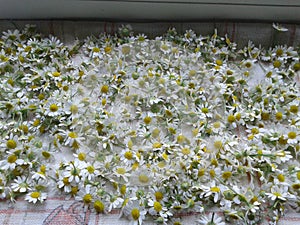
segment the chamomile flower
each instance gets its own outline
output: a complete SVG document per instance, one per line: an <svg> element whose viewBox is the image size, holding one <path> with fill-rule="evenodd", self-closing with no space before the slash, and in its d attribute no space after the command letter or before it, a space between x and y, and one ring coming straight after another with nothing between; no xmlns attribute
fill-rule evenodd
<svg viewBox="0 0 300 225"><path fill-rule="evenodd" d="M215 180L213 180L210 185L211 186L205 186L203 185L202 187L204 191L202 195L204 196L202 197L207 197L212 195L213 197L214 204L215 202L216 204L219 199L220 201L221 196L220 194L222 190L223 186L221 185L217 186Z"/></svg>
<svg viewBox="0 0 300 225"><path fill-rule="evenodd" d="M20 39L20 35L21 37L20 31L16 29L17 30L11 31L13 30L8 30L7 32L3 32L3 34L2 38L7 41L7 44L14 42L18 42Z"/></svg>
<svg viewBox="0 0 300 225"><path fill-rule="evenodd" d="M198 224L203 225L225 225L225 222L224 222L222 217L218 216L217 213L209 213L209 215L202 216L197 222Z"/></svg>
<svg viewBox="0 0 300 225"><path fill-rule="evenodd" d="M281 25L277 23L273 23L272 25L274 29L278 30L276 31L284 32L288 31L288 29Z"/></svg>
<svg viewBox="0 0 300 225"><path fill-rule="evenodd" d="M129 177L131 176L130 172L131 168L124 166L116 166L116 168L114 170L114 175L119 178L123 178L125 182L128 182Z"/></svg>
<svg viewBox="0 0 300 225"><path fill-rule="evenodd" d="M295 199L296 197L288 192L288 186L272 186L271 188L271 192L265 194L273 201L279 200L282 201L286 201L290 199Z"/></svg>
<svg viewBox="0 0 300 225"><path fill-rule="evenodd" d="M80 172L85 166L86 165L85 163L80 161L81 160L74 160L76 161L72 161L67 164L66 165L64 176L64 177L68 177L68 181L71 182L74 180L77 183L79 183L81 179Z"/></svg>
<svg viewBox="0 0 300 225"><path fill-rule="evenodd" d="M288 134L283 136L287 139L287 143L290 144L296 144L298 143L300 138L299 139L299 134L297 130L298 129L292 129L287 133Z"/></svg>
<svg viewBox="0 0 300 225"><path fill-rule="evenodd" d="M95 163L94 165L89 163L87 163L85 167L82 168L80 172L80 177L81 175L82 179L87 179L89 181L94 181L96 177L100 175L100 173L99 169L100 165L99 163Z"/></svg>
<svg viewBox="0 0 300 225"><path fill-rule="evenodd" d="M67 177L60 176L57 182L57 187L60 189L64 189L62 190L66 193L70 193L72 189L72 185L69 181L69 178Z"/></svg>
<svg viewBox="0 0 300 225"><path fill-rule="evenodd" d="M122 204L123 204L125 200L118 196L114 194L113 194L109 196L107 196L107 201L108 205L107 209L109 212L113 209L118 208L120 208Z"/></svg>
<svg viewBox="0 0 300 225"><path fill-rule="evenodd" d="M90 185L86 185L85 187L81 188L78 192L78 193L75 197L76 200L81 201L83 202L84 206L84 211L91 207L92 203L95 201L96 193L95 187L93 187Z"/></svg>
<svg viewBox="0 0 300 225"><path fill-rule="evenodd" d="M11 187L14 192L19 192L23 193L28 192L26 191L30 188L28 182L27 177L23 176L18 176L15 180L14 178L14 183L12 183Z"/></svg>
<svg viewBox="0 0 300 225"><path fill-rule="evenodd" d="M61 133L65 138L64 144L69 146L75 149L78 149L82 144L82 143L85 139L84 137L80 136L79 136L78 132L74 131L70 131L66 130L67 131L62 130Z"/></svg>
<svg viewBox="0 0 300 225"><path fill-rule="evenodd" d="M160 46L160 50L165 54L169 54L171 51L171 46L169 42L161 42Z"/></svg>
<svg viewBox="0 0 300 225"><path fill-rule="evenodd" d="M35 204L35 203L40 202L42 203L47 197L47 193L46 193L39 191L32 191L28 193L27 193L25 197L25 201L26 200L29 202L31 202Z"/></svg>
<svg viewBox="0 0 300 225"><path fill-rule="evenodd" d="M46 180L47 178L46 174L47 170L47 167L45 165L41 165L39 171L35 172L32 176L33 181L34 180L38 180L37 181L40 179Z"/></svg>
<svg viewBox="0 0 300 225"><path fill-rule="evenodd" d="M44 108L45 112L45 116L46 115L53 117L60 115L62 112L62 106L61 102L56 101L53 99L47 101L46 102L43 108Z"/></svg>
<svg viewBox="0 0 300 225"><path fill-rule="evenodd" d="M165 220L170 216L172 216L172 213L168 211L168 210L163 204L163 203L156 201L151 200L153 199L149 199L148 204L151 208L149 209L149 213L152 215L160 216L161 217Z"/></svg>
<svg viewBox="0 0 300 225"><path fill-rule="evenodd" d="M129 225L141 225L145 219L146 214L147 212L145 208L140 206L138 202L137 201L133 201L129 203L123 208L122 212L130 221Z"/></svg>
<svg viewBox="0 0 300 225"><path fill-rule="evenodd" d="M129 182L129 183L134 186L151 186L152 183L154 183L154 176L151 171L150 171L147 169L140 168L132 172Z"/></svg>
<svg viewBox="0 0 300 225"><path fill-rule="evenodd" d="M0 168L5 171L6 170L12 170L16 168L16 167L24 164L25 163L23 159L19 158L16 154L11 154L6 156L8 157L4 160L0 161L0 166L1 166Z"/></svg>

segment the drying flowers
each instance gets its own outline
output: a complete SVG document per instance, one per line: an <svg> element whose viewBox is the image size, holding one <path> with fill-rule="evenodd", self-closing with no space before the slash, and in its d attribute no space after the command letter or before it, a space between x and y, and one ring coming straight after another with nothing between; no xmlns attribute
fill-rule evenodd
<svg viewBox="0 0 300 225"><path fill-rule="evenodd" d="M258 48L251 43L240 49L226 36L221 38L216 32L211 36L201 36L190 30L181 35L171 28L163 36L150 39L144 34L135 35L129 26L123 26L113 35L103 33L97 37L91 36L68 47L55 37L44 37L36 32L33 26L27 26L22 30L3 32L0 42L0 72L1 76L0 95L0 133L1 137L0 164L0 198L15 201L22 196L26 200L37 204L46 201L48 195L63 195L83 202L84 207L97 213L108 213L113 209L117 209L134 224L140 224L148 218L161 224L167 224L179 214L190 211L199 215L198 224L258 224L265 219L275 225L288 207L297 210L300 204L300 165L298 156L300 147L300 72L299 49L286 46L278 46L268 49ZM216 208L221 214L207 214Z"/></svg>

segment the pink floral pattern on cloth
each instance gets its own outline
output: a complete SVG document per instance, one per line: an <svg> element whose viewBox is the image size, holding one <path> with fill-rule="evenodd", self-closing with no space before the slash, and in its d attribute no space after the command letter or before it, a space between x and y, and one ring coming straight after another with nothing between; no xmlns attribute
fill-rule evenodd
<svg viewBox="0 0 300 225"><path fill-rule="evenodd" d="M8 208L6 202L0 202L0 224L5 225L13 225L17 224L28 225L40 224L45 225L105 225L126 225L130 222L125 218L119 218L120 210L113 210L108 214L100 214L90 213L89 209L84 212L82 203L77 201L59 199L57 198L48 198L46 202L43 204L32 205L22 200L17 201L14 206ZM300 213L289 212L277 223L280 225L296 225L300 224ZM196 219L196 214L191 213L183 214L185 213L177 215L183 225L194 224ZM152 221L144 221L143 225L151 225L155 223ZM267 225L267 222L263 223Z"/></svg>
<svg viewBox="0 0 300 225"><path fill-rule="evenodd" d="M60 224L69 225L79 225L86 224L85 218L89 219L88 218L87 213L82 213L82 210L79 209L82 208L82 204L78 203L79 202L74 202L69 208L65 209L64 210L64 205L60 205L51 212L47 217L43 223L43 225L56 225ZM82 215L84 215L84 218L82 218Z"/></svg>

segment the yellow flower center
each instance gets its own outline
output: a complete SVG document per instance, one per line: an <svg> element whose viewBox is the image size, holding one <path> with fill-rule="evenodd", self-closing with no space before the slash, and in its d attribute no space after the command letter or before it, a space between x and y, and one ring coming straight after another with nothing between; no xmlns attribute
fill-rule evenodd
<svg viewBox="0 0 300 225"><path fill-rule="evenodd" d="M164 44L162 44L161 47L162 50L167 51L168 49L168 45Z"/></svg>
<svg viewBox="0 0 300 225"><path fill-rule="evenodd" d="M78 193L79 189L77 186L73 186L71 189L71 193L72 195L76 195Z"/></svg>
<svg viewBox="0 0 300 225"><path fill-rule="evenodd" d="M167 164L163 161L160 162L156 165L160 168L164 168L166 165Z"/></svg>
<svg viewBox="0 0 300 225"><path fill-rule="evenodd" d="M86 194L85 196L84 194L83 200L85 204L87 204L91 203L92 199L92 195L90 194Z"/></svg>
<svg viewBox="0 0 300 225"><path fill-rule="evenodd" d="M181 150L184 155L189 155L190 153L190 149L188 148L184 148Z"/></svg>
<svg viewBox="0 0 300 225"><path fill-rule="evenodd" d="M255 127L256 128L252 128L251 131L251 132L253 135L258 134L259 134L259 129Z"/></svg>
<svg viewBox="0 0 300 225"><path fill-rule="evenodd" d="M49 108L51 112L56 112L58 110L58 106L55 104L51 104Z"/></svg>
<svg viewBox="0 0 300 225"><path fill-rule="evenodd" d="M64 177L63 180L62 180L65 186L70 184L69 179L68 177Z"/></svg>
<svg viewBox="0 0 300 225"><path fill-rule="evenodd" d="M145 174L140 174L138 178L141 183L148 183L149 181L149 177Z"/></svg>
<svg viewBox="0 0 300 225"><path fill-rule="evenodd" d="M170 134L174 134L172 135L176 134L176 129L172 127L169 127L168 130L170 133Z"/></svg>
<svg viewBox="0 0 300 225"><path fill-rule="evenodd" d="M222 178L226 180L227 179L228 179L232 176L232 172L228 171L225 171L224 173L223 171Z"/></svg>
<svg viewBox="0 0 300 225"><path fill-rule="evenodd" d="M17 145L16 141L15 141L11 139L7 141L6 144L7 148L11 149L15 149L17 146Z"/></svg>
<svg viewBox="0 0 300 225"><path fill-rule="evenodd" d="M202 168L198 170L198 177L201 177L205 175L205 170L206 169Z"/></svg>
<svg viewBox="0 0 300 225"><path fill-rule="evenodd" d="M161 201L163 198L163 193L159 191L157 191L156 193L155 191L155 195L154 193L156 200L157 201Z"/></svg>
<svg viewBox="0 0 300 225"><path fill-rule="evenodd" d="M291 105L290 108L290 112L294 113L295 114L299 113L298 112L298 106L296 105Z"/></svg>
<svg viewBox="0 0 300 225"><path fill-rule="evenodd" d="M220 188L216 186L212 187L210 189L211 192L215 192L216 193L220 192Z"/></svg>
<svg viewBox="0 0 300 225"><path fill-rule="evenodd" d="M155 144L154 142L152 147L155 148L161 148L162 146L163 145L159 142L155 142Z"/></svg>
<svg viewBox="0 0 300 225"><path fill-rule="evenodd" d="M279 68L281 66L281 62L279 60L275 60L273 63L274 68Z"/></svg>
<svg viewBox="0 0 300 225"><path fill-rule="evenodd" d="M51 74L55 77L58 77L62 74L60 72L56 71Z"/></svg>
<svg viewBox="0 0 300 225"><path fill-rule="evenodd" d="M96 200L94 203L94 209L95 209L97 213L103 213L105 209L105 207L104 203L99 200Z"/></svg>
<svg viewBox="0 0 300 225"><path fill-rule="evenodd" d="M144 118L144 123L147 125L151 123L152 119L151 117L147 116Z"/></svg>
<svg viewBox="0 0 300 225"><path fill-rule="evenodd" d="M134 220L138 220L140 216L140 212L138 208L133 208L131 211L131 215L133 219Z"/></svg>
<svg viewBox="0 0 300 225"><path fill-rule="evenodd" d="M126 169L121 167L119 168L117 168L116 172L119 174L124 175L126 173Z"/></svg>
<svg viewBox="0 0 300 225"><path fill-rule="evenodd" d="M81 151L78 155L78 159L81 161L85 160L86 156L86 154L82 152Z"/></svg>
<svg viewBox="0 0 300 225"><path fill-rule="evenodd" d="M277 192L272 193L277 197L281 197L282 196L281 193Z"/></svg>
<svg viewBox="0 0 300 225"><path fill-rule="evenodd" d="M155 211L160 212L162 209L162 205L157 201L155 201L153 205L153 207Z"/></svg>
<svg viewBox="0 0 300 225"><path fill-rule="evenodd" d="M172 224L175 225L181 225L183 224L179 221L176 221Z"/></svg>
<svg viewBox="0 0 300 225"><path fill-rule="evenodd" d="M131 139L130 139L127 144L128 148L131 149L132 149L133 145L133 143Z"/></svg>
<svg viewBox="0 0 300 225"><path fill-rule="evenodd" d="M45 151L42 152L43 157L46 157L44 158L49 159L51 155L49 152Z"/></svg>
<svg viewBox="0 0 300 225"><path fill-rule="evenodd" d="M87 170L90 174L94 173L95 169L93 166L89 166L88 165Z"/></svg>
<svg viewBox="0 0 300 225"><path fill-rule="evenodd" d="M126 193L126 189L127 189L126 185L122 185L120 189L120 193L123 195L127 194Z"/></svg>
<svg viewBox="0 0 300 225"><path fill-rule="evenodd" d="M38 192L33 192L29 195L33 198L38 199L40 197L40 193Z"/></svg>
<svg viewBox="0 0 300 225"><path fill-rule="evenodd" d="M22 125L21 124L19 128L25 133L23 134L27 134L29 129L27 125L23 124Z"/></svg>
<svg viewBox="0 0 300 225"><path fill-rule="evenodd" d="M40 120L38 119L37 119L33 122L33 126L36 127L40 124Z"/></svg>
<svg viewBox="0 0 300 225"><path fill-rule="evenodd" d="M216 149L220 149L224 146L223 145L222 141L218 140L214 142L214 146Z"/></svg>
<svg viewBox="0 0 300 225"><path fill-rule="evenodd" d="M79 141L78 143L75 139L71 147L75 149L79 149L80 145L79 146Z"/></svg>
<svg viewBox="0 0 300 225"><path fill-rule="evenodd" d="M209 110L208 108L202 108L201 111L206 114L210 111Z"/></svg>
<svg viewBox="0 0 300 225"><path fill-rule="evenodd" d="M91 50L95 53L96 53L100 52L100 48L96 47L95 47Z"/></svg>
<svg viewBox="0 0 300 225"><path fill-rule="evenodd" d="M216 63L218 66L222 66L223 62L222 60L218 59L217 58Z"/></svg>
<svg viewBox="0 0 300 225"><path fill-rule="evenodd" d="M283 145L287 144L287 140L282 136L278 139L279 144Z"/></svg>
<svg viewBox="0 0 300 225"><path fill-rule="evenodd" d="M245 65L245 67L249 68L253 67L252 66L251 62L246 62Z"/></svg>
<svg viewBox="0 0 300 225"><path fill-rule="evenodd" d="M296 71L300 70L300 63L295 63L293 67L294 70Z"/></svg>
<svg viewBox="0 0 300 225"><path fill-rule="evenodd" d="M172 117L173 115L171 111L167 109L165 112L167 117Z"/></svg>
<svg viewBox="0 0 300 225"><path fill-rule="evenodd" d="M78 137L77 133L75 132L69 132L68 135L69 137L74 139Z"/></svg>
<svg viewBox="0 0 300 225"><path fill-rule="evenodd" d="M215 122L214 124L213 122L213 127L217 129L218 127L219 129L221 125L220 122Z"/></svg>
<svg viewBox="0 0 300 225"><path fill-rule="evenodd" d="M261 115L262 120L269 120L270 118L270 114L267 112L262 112Z"/></svg>
<svg viewBox="0 0 300 225"><path fill-rule="evenodd" d="M285 176L282 174L278 174L278 176L277 177L280 182L284 182L285 180Z"/></svg>
<svg viewBox="0 0 300 225"><path fill-rule="evenodd" d="M228 115L227 120L230 124L231 123L235 122L235 116L233 115Z"/></svg>
<svg viewBox="0 0 300 225"><path fill-rule="evenodd" d="M46 171L46 166L45 165L41 165L40 167L40 171L43 173L47 172Z"/></svg>
<svg viewBox="0 0 300 225"><path fill-rule="evenodd" d="M132 166L132 169L135 170L139 167L139 163L138 162L134 162Z"/></svg>
<svg viewBox="0 0 300 225"><path fill-rule="evenodd" d="M103 93L107 94L109 90L109 86L107 85L103 85L101 88L101 93Z"/></svg>
<svg viewBox="0 0 300 225"><path fill-rule="evenodd" d="M288 133L288 138L291 139L295 139L297 135L296 132L292 132L294 131Z"/></svg>
<svg viewBox="0 0 300 225"><path fill-rule="evenodd" d="M131 151L126 151L124 155L125 158L129 160L131 160L133 157L133 155Z"/></svg>
<svg viewBox="0 0 300 225"><path fill-rule="evenodd" d="M294 183L296 184L292 184L292 188L296 190L300 189L300 184L298 183Z"/></svg>
<svg viewBox="0 0 300 225"><path fill-rule="evenodd" d="M130 46L126 45L122 46L122 52L125 56L126 55L130 53Z"/></svg>
<svg viewBox="0 0 300 225"><path fill-rule="evenodd" d="M277 112L275 116L276 120L281 120L283 118L283 114L281 112Z"/></svg>
<svg viewBox="0 0 300 225"><path fill-rule="evenodd" d="M17 159L17 156L13 154L9 156L8 155L7 162L12 164L13 162L14 164Z"/></svg>
<svg viewBox="0 0 300 225"><path fill-rule="evenodd" d="M218 166L218 160L214 158L212 159L211 160L211 165L216 166L214 167Z"/></svg>
<svg viewBox="0 0 300 225"><path fill-rule="evenodd" d="M65 85L62 87L63 91L68 91L69 90L69 86Z"/></svg>
<svg viewBox="0 0 300 225"><path fill-rule="evenodd" d="M209 173L212 178L216 176L215 169L214 171L213 169L209 171Z"/></svg>
<svg viewBox="0 0 300 225"><path fill-rule="evenodd" d="M235 117L238 122L241 118L241 113L237 113L235 116Z"/></svg>
<svg viewBox="0 0 300 225"><path fill-rule="evenodd" d="M276 56L282 56L283 54L283 49L280 48L276 50Z"/></svg>
<svg viewBox="0 0 300 225"><path fill-rule="evenodd" d="M152 131L152 136L155 138L159 136L160 132L160 129L156 128Z"/></svg>
<svg viewBox="0 0 300 225"><path fill-rule="evenodd" d="M184 135L178 135L177 138L177 142L180 144L184 142L186 138L185 137Z"/></svg>
<svg viewBox="0 0 300 225"><path fill-rule="evenodd" d="M72 114L74 114L78 113L78 109L77 105L73 105L75 104L71 105L70 110Z"/></svg>
<svg viewBox="0 0 300 225"><path fill-rule="evenodd" d="M112 50L113 49L109 46L106 46L104 49L105 53L107 54L111 52Z"/></svg>

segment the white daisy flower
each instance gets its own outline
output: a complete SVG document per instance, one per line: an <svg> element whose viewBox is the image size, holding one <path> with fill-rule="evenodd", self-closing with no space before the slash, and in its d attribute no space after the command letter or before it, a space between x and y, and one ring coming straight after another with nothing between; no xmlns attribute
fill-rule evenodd
<svg viewBox="0 0 300 225"><path fill-rule="evenodd" d="M289 30L280 24L278 23L273 23L272 25L274 29L276 29L278 31L282 32L286 32Z"/></svg>
<svg viewBox="0 0 300 225"><path fill-rule="evenodd" d="M209 213L209 215L203 216L197 221L198 224L203 225L225 225L225 222L224 222L222 217L218 216L217 213L216 213L212 212L214 213Z"/></svg>
<svg viewBox="0 0 300 225"><path fill-rule="evenodd" d="M47 197L47 193L42 192L38 191L32 191L28 193L27 192L25 199L26 200L29 202L31 202L35 204L35 203L40 202L42 203Z"/></svg>

